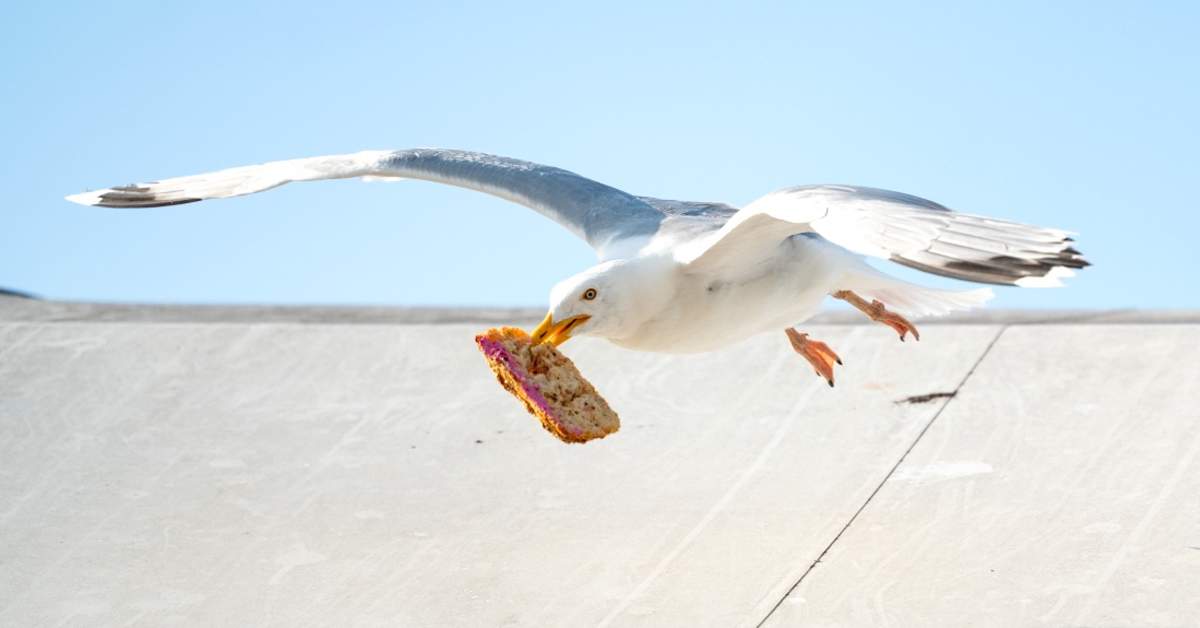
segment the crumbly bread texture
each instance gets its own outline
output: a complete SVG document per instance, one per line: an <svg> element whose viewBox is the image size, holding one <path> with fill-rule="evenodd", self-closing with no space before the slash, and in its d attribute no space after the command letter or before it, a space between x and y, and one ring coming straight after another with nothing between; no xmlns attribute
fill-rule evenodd
<svg viewBox="0 0 1200 628"><path fill-rule="evenodd" d="M568 358L548 343L532 345L528 334L518 327L492 328L476 337L476 341L501 385L525 404L528 411L540 420L544 428L566 443L580 443L605 436L619 430L619 418Z"/></svg>

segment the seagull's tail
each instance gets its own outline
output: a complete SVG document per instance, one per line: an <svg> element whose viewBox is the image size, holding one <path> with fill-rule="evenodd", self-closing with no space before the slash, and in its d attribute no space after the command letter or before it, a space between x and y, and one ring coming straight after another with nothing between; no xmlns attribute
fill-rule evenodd
<svg viewBox="0 0 1200 628"><path fill-rule="evenodd" d="M889 276L870 267L863 263L863 267L847 274L839 286L838 290L851 290L869 300L878 300L888 308L904 315L917 316L939 316L952 312L980 307L995 296L990 288L962 291L934 289L914 284Z"/></svg>

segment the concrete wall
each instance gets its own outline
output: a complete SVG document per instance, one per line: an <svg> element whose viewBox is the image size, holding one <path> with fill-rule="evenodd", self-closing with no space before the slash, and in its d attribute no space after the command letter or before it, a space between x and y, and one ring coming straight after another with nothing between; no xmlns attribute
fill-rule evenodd
<svg viewBox="0 0 1200 628"><path fill-rule="evenodd" d="M634 354L585 338L564 347L622 416L622 431L601 441L571 447L554 440L497 385L471 342L476 331L514 312L480 313L485 323L381 324L359 312L274 309L276 315L200 315L190 308L136 309L4 300L0 312L0 625L558 626L1029 625L1194 626L1200 619L1200 332L1193 313L1036 313L927 327L920 343L898 343L890 330L874 325L812 325L806 330L838 351L845 361L834 390L824 385L778 334L700 357ZM932 393L952 393L919 404L903 400Z"/></svg>

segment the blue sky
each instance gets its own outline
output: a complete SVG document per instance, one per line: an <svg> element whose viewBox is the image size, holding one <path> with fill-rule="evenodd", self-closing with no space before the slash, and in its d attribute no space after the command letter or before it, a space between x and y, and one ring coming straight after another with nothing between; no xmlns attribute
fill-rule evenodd
<svg viewBox="0 0 1200 628"><path fill-rule="evenodd" d="M88 209L62 201L62 195L93 188L270 160L378 148L436 146L486 151L557 165L637 194L743 204L777 187L814 182L854 183L911 192L961 210L1071 229L1094 266L1059 290L998 289L997 307L1200 307L1200 204L1193 193L1200 173L1200 11L1195 3L811 3L512 5L505 3L205 3L8 3L0 23L0 75L4 80L0 223L0 286L53 298L116 301L543 305L552 283L593 263L591 250L552 223L523 208L472 192L420 182L366 184L352 181L292 185L254 197L139 211Z"/></svg>

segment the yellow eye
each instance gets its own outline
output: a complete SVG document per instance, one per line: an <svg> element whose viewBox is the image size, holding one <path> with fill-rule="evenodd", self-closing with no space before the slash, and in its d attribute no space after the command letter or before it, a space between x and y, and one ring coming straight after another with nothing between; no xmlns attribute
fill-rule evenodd
<svg viewBox="0 0 1200 628"><path fill-rule="evenodd" d="M593 288L588 288L582 295L581 299L589 301L595 299L597 295L597 291Z"/></svg>

